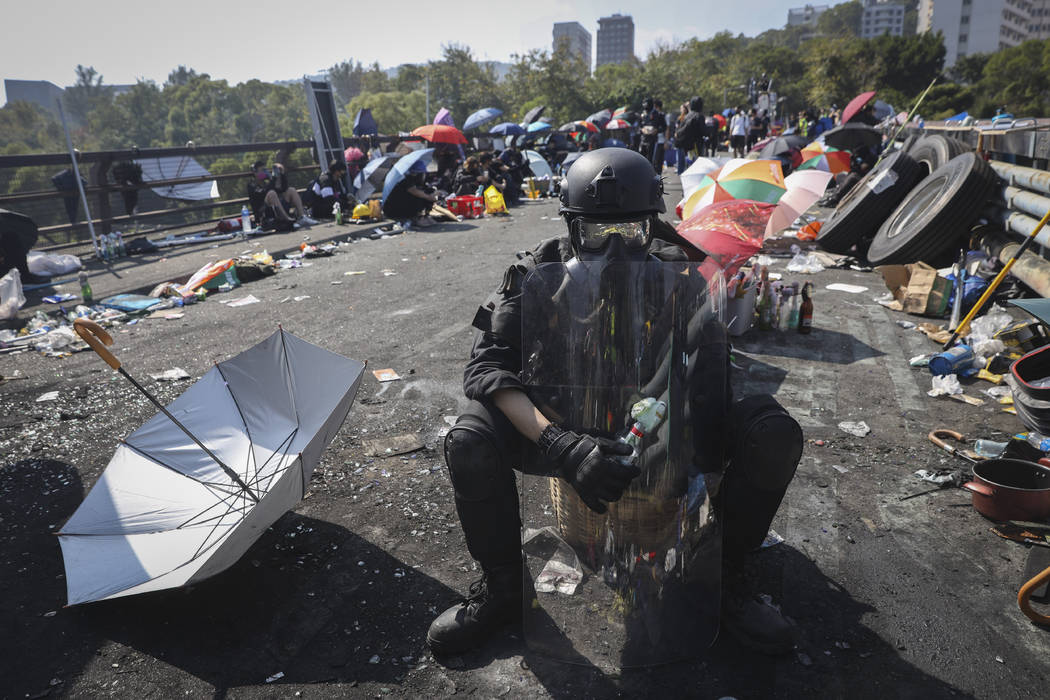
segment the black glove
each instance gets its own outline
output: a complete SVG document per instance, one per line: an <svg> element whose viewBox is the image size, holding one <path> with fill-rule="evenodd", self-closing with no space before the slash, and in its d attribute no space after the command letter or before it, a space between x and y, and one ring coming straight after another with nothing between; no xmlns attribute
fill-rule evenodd
<svg viewBox="0 0 1050 700"><path fill-rule="evenodd" d="M593 511L603 514L607 509L606 502L617 501L634 478L640 475L640 471L636 466L623 464L618 458L630 455L632 451L630 446L619 441L566 431L552 424L544 430L538 444L549 460L557 466L560 475L573 486L584 503Z"/></svg>

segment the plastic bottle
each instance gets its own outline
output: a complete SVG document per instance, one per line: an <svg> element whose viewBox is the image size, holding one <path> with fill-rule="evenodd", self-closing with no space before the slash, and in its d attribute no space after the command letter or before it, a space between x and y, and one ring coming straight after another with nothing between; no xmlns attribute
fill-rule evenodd
<svg viewBox="0 0 1050 700"><path fill-rule="evenodd" d="M81 271L78 275L78 280L81 287L81 294L84 304L88 306L93 305L93 293L88 279L87 272Z"/></svg>
<svg viewBox="0 0 1050 700"><path fill-rule="evenodd" d="M115 238L115 234L106 235L108 258L111 262L117 258L117 250Z"/></svg>
<svg viewBox="0 0 1050 700"><path fill-rule="evenodd" d="M624 464L634 465L637 461L645 434L656 428L663 420L666 415L667 408L666 403L647 397L635 403L631 408L631 416L635 421L627 433L620 437L620 441L632 447L632 454L621 458Z"/></svg>
<svg viewBox="0 0 1050 700"><path fill-rule="evenodd" d="M108 236L104 233L99 236L98 242L99 254L102 261L109 262L110 258L108 247Z"/></svg>
<svg viewBox="0 0 1050 700"><path fill-rule="evenodd" d="M760 330L771 330L771 321L772 303L770 285L768 277L768 269L764 266L761 271L760 282L759 299L756 305L756 309L758 324Z"/></svg>
<svg viewBox="0 0 1050 700"><path fill-rule="evenodd" d="M1002 455L1008 443L1006 442L1000 442L984 439L979 439L975 441L974 450L979 456L987 458L997 458Z"/></svg>
<svg viewBox="0 0 1050 700"><path fill-rule="evenodd" d="M251 213L247 205L243 205L241 212L241 230L243 238L247 238L248 233L251 231Z"/></svg>
<svg viewBox="0 0 1050 700"><path fill-rule="evenodd" d="M1036 432L1026 432L1015 435L1016 438L1024 439L1031 445L1042 452L1046 452L1050 451L1050 437L1048 437Z"/></svg>
<svg viewBox="0 0 1050 700"><path fill-rule="evenodd" d="M333 211L335 219L337 225L343 225L343 218L342 209L340 204L337 200L333 207Z"/></svg>
<svg viewBox="0 0 1050 700"><path fill-rule="evenodd" d="M118 231L113 234L116 238L116 245L117 253L118 257L127 257L127 252L124 240L122 236L122 233Z"/></svg>
<svg viewBox="0 0 1050 700"><path fill-rule="evenodd" d="M802 334L809 334L812 330L812 322L814 306L812 299L812 283L808 282L804 284L801 292L802 298L799 315L799 319L798 332Z"/></svg>
<svg viewBox="0 0 1050 700"><path fill-rule="evenodd" d="M797 329L799 324L800 311L799 298L799 292L798 283L796 282L791 285L789 297L790 296L791 301L788 315L787 330Z"/></svg>

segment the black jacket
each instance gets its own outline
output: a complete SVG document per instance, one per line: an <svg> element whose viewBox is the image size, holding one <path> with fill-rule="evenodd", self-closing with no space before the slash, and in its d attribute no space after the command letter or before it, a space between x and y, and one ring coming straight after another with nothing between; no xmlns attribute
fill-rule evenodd
<svg viewBox="0 0 1050 700"><path fill-rule="evenodd" d="M701 142L707 130L705 116L701 113L690 110L686 115L682 122L678 124L674 136L675 147L686 150L692 150Z"/></svg>

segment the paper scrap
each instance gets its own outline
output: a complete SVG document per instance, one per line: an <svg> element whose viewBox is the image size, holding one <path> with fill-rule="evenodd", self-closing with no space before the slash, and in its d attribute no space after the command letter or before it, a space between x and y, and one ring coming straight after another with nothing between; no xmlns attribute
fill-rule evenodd
<svg viewBox="0 0 1050 700"><path fill-rule="evenodd" d="M156 381L173 381L190 378L189 374L180 368L177 367L158 374L151 374L150 377Z"/></svg>
<svg viewBox="0 0 1050 700"><path fill-rule="evenodd" d="M253 295L249 294L248 296L232 301L227 304L228 307L239 307L261 302L262 301Z"/></svg>
<svg viewBox="0 0 1050 700"><path fill-rule="evenodd" d="M366 456L388 457L413 452L424 448L424 444L419 436L413 433L409 433L388 438L382 438L371 440L363 440L362 445Z"/></svg>
<svg viewBox="0 0 1050 700"><path fill-rule="evenodd" d="M59 391L52 391L41 395L36 400L36 402L44 402L57 400L59 397Z"/></svg>
<svg viewBox="0 0 1050 700"><path fill-rule="evenodd" d="M293 297L293 300L298 302L307 299L311 298L310 295L300 295L302 296L297 296Z"/></svg>
<svg viewBox="0 0 1050 700"><path fill-rule="evenodd" d="M870 428L864 421L844 421L837 424L841 430L858 437L863 437L872 431Z"/></svg>
<svg viewBox="0 0 1050 700"><path fill-rule="evenodd" d="M392 369L389 368L385 369L379 369L372 372L378 381L384 382L399 380L402 378Z"/></svg>
<svg viewBox="0 0 1050 700"><path fill-rule="evenodd" d="M842 283L834 283L825 286L825 289L833 291L841 291L853 294L863 293L863 292L868 291L868 287L861 286Z"/></svg>
<svg viewBox="0 0 1050 700"><path fill-rule="evenodd" d="M366 274L366 271L362 270L355 270L353 271L348 271L343 274L346 276L350 276L361 275Z"/></svg>

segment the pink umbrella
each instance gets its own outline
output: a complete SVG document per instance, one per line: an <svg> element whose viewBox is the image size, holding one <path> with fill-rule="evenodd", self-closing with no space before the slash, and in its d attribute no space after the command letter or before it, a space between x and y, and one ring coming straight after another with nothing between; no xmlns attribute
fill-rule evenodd
<svg viewBox="0 0 1050 700"><path fill-rule="evenodd" d="M876 91L870 91L862 93L849 102L842 112L840 120L840 123L844 124L848 122L876 95Z"/></svg>
<svg viewBox="0 0 1050 700"><path fill-rule="evenodd" d="M439 125L443 125L455 127L455 125L451 114L447 108L442 107L435 116L432 124Z"/></svg>
<svg viewBox="0 0 1050 700"><path fill-rule="evenodd" d="M726 278L732 277L747 260L761 249L768 223L776 208L775 204L743 199L732 199L715 202L704 207L676 227L677 233L716 262L723 271Z"/></svg>

